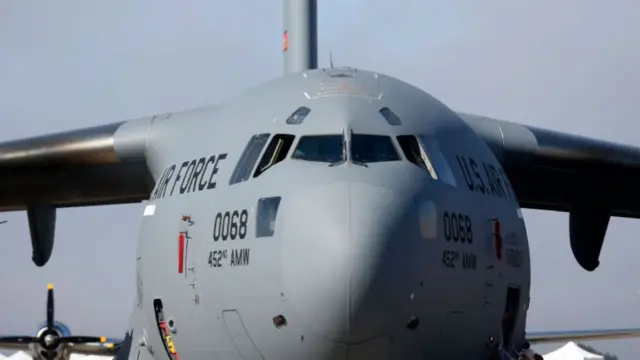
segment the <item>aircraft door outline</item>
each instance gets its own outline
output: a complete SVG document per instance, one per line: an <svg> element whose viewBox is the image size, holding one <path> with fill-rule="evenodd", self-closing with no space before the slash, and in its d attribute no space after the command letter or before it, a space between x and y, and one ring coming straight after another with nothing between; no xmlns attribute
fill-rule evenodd
<svg viewBox="0 0 640 360"><path fill-rule="evenodd" d="M222 310L222 319L226 330L236 350L241 357L246 360L263 360L265 359L263 355L259 350L250 335L245 325L239 312L234 309Z"/></svg>
<svg viewBox="0 0 640 360"><path fill-rule="evenodd" d="M504 316L501 326L503 339L502 340L505 347L507 347L512 344L513 337L517 321L521 313L520 309L521 297L521 288L516 285L510 284L507 288L504 308L503 312L509 316L505 320Z"/></svg>

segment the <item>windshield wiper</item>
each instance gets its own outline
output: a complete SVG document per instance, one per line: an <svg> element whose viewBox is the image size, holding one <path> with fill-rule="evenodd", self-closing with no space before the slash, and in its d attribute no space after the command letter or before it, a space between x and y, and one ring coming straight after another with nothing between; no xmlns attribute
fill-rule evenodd
<svg viewBox="0 0 640 360"><path fill-rule="evenodd" d="M354 160L352 158L351 162L355 165L357 165L365 167L369 168L368 167L367 163L363 162L364 161Z"/></svg>
<svg viewBox="0 0 640 360"><path fill-rule="evenodd" d="M347 162L347 144L345 139L344 141L344 136L343 134L342 149L342 159L336 162L329 164L329 167L332 167L341 165Z"/></svg>
<svg viewBox="0 0 640 360"><path fill-rule="evenodd" d="M365 162L357 160L354 159L353 150L353 141L352 137L354 136L354 133L352 129L351 128L350 133L351 137L349 146L351 158L351 162L355 165L363 166L368 168L368 166Z"/></svg>

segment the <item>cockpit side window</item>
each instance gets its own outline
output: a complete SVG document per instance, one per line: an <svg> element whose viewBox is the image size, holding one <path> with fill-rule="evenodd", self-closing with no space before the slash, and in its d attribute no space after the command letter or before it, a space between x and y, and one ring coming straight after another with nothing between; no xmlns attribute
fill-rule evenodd
<svg viewBox="0 0 640 360"><path fill-rule="evenodd" d="M350 146L351 158L354 162L365 163L387 162L392 161L399 161L400 159L399 155L390 137L381 135L357 134L352 133Z"/></svg>
<svg viewBox="0 0 640 360"><path fill-rule="evenodd" d="M292 156L292 159L309 161L314 162L333 163L337 163L345 159L344 146L343 144L344 140L343 135L339 134L334 134L330 135L310 135L301 137L295 150Z"/></svg>
<svg viewBox="0 0 640 360"><path fill-rule="evenodd" d="M380 113L386 120L390 125L401 125L402 123L399 117L392 111L388 108L384 107L379 110Z"/></svg>
<svg viewBox="0 0 640 360"><path fill-rule="evenodd" d="M271 167L285 159L293 143L295 136L288 134L275 134L272 138L263 155L254 173L253 177L256 178Z"/></svg>
<svg viewBox="0 0 640 360"><path fill-rule="evenodd" d="M434 180L438 180L438 175L432 165L430 160L424 150L421 146L416 137L412 135L402 135L397 137L398 142L407 160L422 168L427 171Z"/></svg>
<svg viewBox="0 0 640 360"><path fill-rule="evenodd" d="M412 135L397 136L398 142L407 160L426 170L434 180L440 180L447 184L455 187L457 184L450 167L439 146L437 140L431 137L422 135L417 137Z"/></svg>
<svg viewBox="0 0 640 360"><path fill-rule="evenodd" d="M260 155L270 136L269 132L268 133L258 134L251 137L242 153L238 162L230 178L229 185L231 185L248 180L255 165Z"/></svg>
<svg viewBox="0 0 640 360"><path fill-rule="evenodd" d="M420 134L419 139L425 152L431 160L434 168L441 180L445 183L455 187L457 183L449 164L440 148L440 147L436 139L432 137Z"/></svg>
<svg viewBox="0 0 640 360"><path fill-rule="evenodd" d="M303 106L301 106L295 111L287 118L286 123L290 125L298 125L302 123L312 110L307 107Z"/></svg>

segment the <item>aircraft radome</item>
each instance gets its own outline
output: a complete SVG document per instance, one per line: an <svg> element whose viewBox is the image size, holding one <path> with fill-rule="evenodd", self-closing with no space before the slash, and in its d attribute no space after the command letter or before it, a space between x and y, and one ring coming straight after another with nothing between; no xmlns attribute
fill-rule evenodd
<svg viewBox="0 0 640 360"><path fill-rule="evenodd" d="M521 208L570 212L570 243L576 261L587 271L596 270L610 216L640 218L640 148L632 147L454 111L419 88L385 74L354 68L317 68L316 2L311 0L285 0L284 75L247 91L230 102L211 107L0 143L0 211L27 210L35 265L44 266L51 255L56 208L146 202L138 241L137 260L137 298L125 338L115 346L118 359L308 359L469 359L491 354L496 344L515 354L529 343L640 336L640 329L535 333L525 331L530 295L530 252Z"/></svg>

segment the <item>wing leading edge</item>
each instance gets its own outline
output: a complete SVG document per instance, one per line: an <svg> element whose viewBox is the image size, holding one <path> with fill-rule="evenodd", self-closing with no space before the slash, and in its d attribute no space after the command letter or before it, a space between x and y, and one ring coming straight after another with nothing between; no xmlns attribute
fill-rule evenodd
<svg viewBox="0 0 640 360"><path fill-rule="evenodd" d="M608 225L611 216L640 218L640 191L635 190L640 180L640 148L498 120L470 114L457 113L485 141L502 165L523 208L570 212L570 245L577 261L585 270L592 271L598 267L600 253Z"/></svg>
<svg viewBox="0 0 640 360"><path fill-rule="evenodd" d="M146 118L24 139L0 143L0 211L28 210L33 204L44 204L54 207L87 206L138 202L148 197L153 181L149 175L145 158L147 138L154 118Z"/></svg>
<svg viewBox="0 0 640 360"><path fill-rule="evenodd" d="M633 329L613 329L591 330L559 331L535 331L527 332L527 340L532 344L542 344L572 341L597 340L632 338L640 337L640 328Z"/></svg>
<svg viewBox="0 0 640 360"><path fill-rule="evenodd" d="M77 354L107 356L114 356L118 351L125 340L113 338L108 338L106 342L102 344L98 343L93 344L91 343L85 343L79 344L69 343L68 345L71 352ZM7 340L0 342L0 349L13 350L30 351L29 341L32 339L28 338L15 336L4 336L0 335L0 339ZM14 341L9 341L12 337Z"/></svg>
<svg viewBox="0 0 640 360"><path fill-rule="evenodd" d="M124 340L120 339L113 339L109 338L106 343L102 344L71 344L70 349L71 353L86 355L109 356L115 356L119 350L121 345L123 344Z"/></svg>

